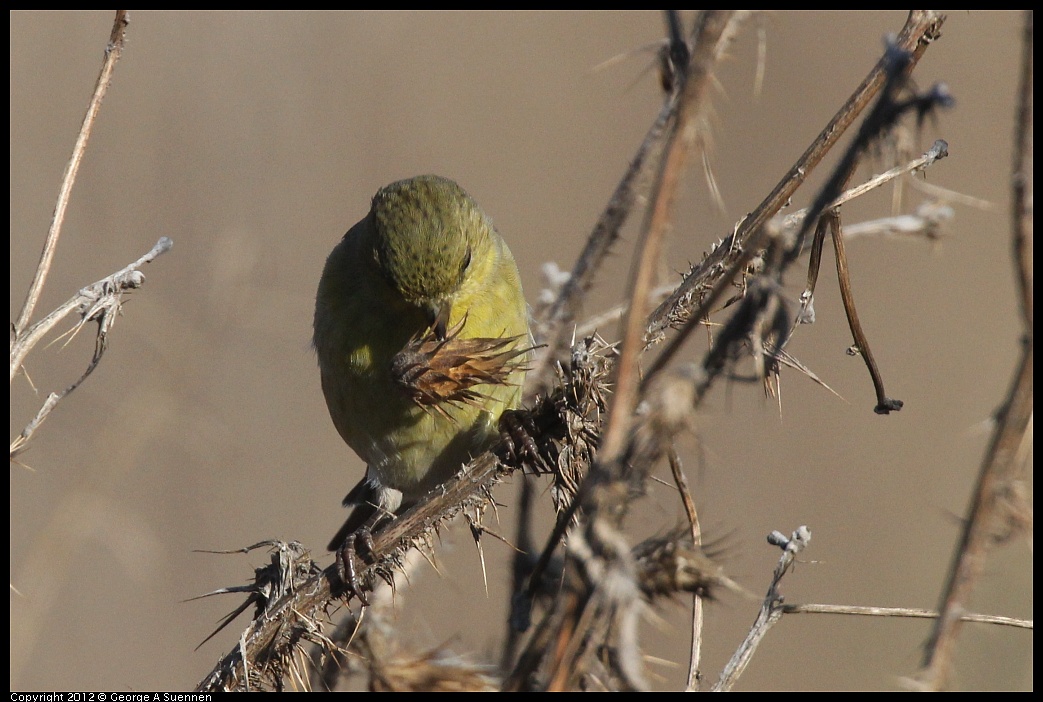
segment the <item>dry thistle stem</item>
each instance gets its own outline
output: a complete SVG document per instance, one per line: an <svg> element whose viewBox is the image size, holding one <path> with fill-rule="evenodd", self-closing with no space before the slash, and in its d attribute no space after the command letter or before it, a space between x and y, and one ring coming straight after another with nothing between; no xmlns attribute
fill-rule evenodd
<svg viewBox="0 0 1043 702"><path fill-rule="evenodd" d="M220 594L247 593L248 597L241 605L224 617L218 627L197 646L196 651L234 620L251 605L255 606L254 620L266 613L269 606L297 588L311 577L319 574L321 570L316 562L311 559L309 551L297 541L287 543L276 540L266 540L249 546L231 551L201 551L208 553L228 554L249 552L267 546L271 555L270 564L255 569L254 581L252 585L224 587L186 600L192 601Z"/></svg>

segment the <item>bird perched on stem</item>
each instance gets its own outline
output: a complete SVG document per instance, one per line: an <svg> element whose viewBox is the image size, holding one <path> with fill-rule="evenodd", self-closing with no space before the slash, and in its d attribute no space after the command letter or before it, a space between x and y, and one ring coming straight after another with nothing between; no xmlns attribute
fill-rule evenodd
<svg viewBox="0 0 1043 702"><path fill-rule="evenodd" d="M366 475L343 501L355 509L328 547L338 552L337 565L346 586L361 598L353 562L356 534L366 535L381 518L407 508L428 491L450 478L473 456L488 448L499 435L498 422L503 411L518 407L530 347L526 307L517 266L508 247L474 200L454 181L427 174L393 183L377 191L368 214L349 230L327 259L317 293L313 338L321 374L321 382L330 415L343 440L367 463Z"/></svg>

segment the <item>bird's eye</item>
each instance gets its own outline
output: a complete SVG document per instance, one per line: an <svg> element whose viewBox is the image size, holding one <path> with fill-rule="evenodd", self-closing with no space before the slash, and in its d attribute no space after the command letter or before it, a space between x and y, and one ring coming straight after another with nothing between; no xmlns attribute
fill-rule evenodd
<svg viewBox="0 0 1043 702"><path fill-rule="evenodd" d="M461 266L461 274L469 267L472 257L471 250L469 246L466 253Z"/></svg>

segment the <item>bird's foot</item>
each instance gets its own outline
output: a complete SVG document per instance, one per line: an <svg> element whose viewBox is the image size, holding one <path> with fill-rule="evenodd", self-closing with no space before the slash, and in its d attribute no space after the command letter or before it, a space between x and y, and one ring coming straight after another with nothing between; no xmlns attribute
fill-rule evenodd
<svg viewBox="0 0 1043 702"><path fill-rule="evenodd" d="M373 560L374 545L372 533L368 526L363 526L347 536L341 546L337 549L335 565L338 576L346 594L353 596L364 606L368 606L369 602L363 589L355 563L356 555L363 561L369 563Z"/></svg>
<svg viewBox="0 0 1043 702"><path fill-rule="evenodd" d="M536 473L544 473L551 472L551 467L538 449L535 439L539 432L530 413L524 410L509 410L502 413L499 425L501 440L503 444L507 461L523 466L528 464Z"/></svg>

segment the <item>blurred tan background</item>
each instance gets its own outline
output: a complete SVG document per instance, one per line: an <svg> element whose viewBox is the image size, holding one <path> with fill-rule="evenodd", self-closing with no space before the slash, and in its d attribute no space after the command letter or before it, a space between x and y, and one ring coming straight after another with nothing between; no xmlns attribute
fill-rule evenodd
<svg viewBox="0 0 1043 702"><path fill-rule="evenodd" d="M245 619L193 650L239 598L184 599L247 580L266 555L209 556L193 549L232 549L270 538L301 540L327 565L322 547L344 517L339 501L363 471L328 419L309 342L314 290L327 253L386 182L429 171L455 178L481 203L515 251L530 304L538 298L545 261L568 269L662 101L649 53L635 50L664 36L660 13L448 14L172 13L132 12L128 41L81 170L39 317L82 287L126 265L167 235L175 248L145 271L149 282L129 299L99 370L61 404L11 471L11 689L180 690L191 688L236 641ZM920 86L946 81L958 105L925 126L918 149L945 137L952 156L929 169L927 181L994 203L986 210L959 205L941 243L859 240L847 246L860 314L892 394L907 403L898 415L875 416L871 383L861 362L843 353L850 342L829 257L818 286L818 324L801 329L790 349L846 399L840 400L793 373L783 375L783 414L755 385L719 383L700 414L699 434L684 441L686 463L708 538L727 538L727 571L752 592L763 594L778 554L763 541L768 531L808 524L815 535L806 559L782 584L787 601L935 607L997 405L1006 392L1019 342L1010 258L1009 185L1019 14L955 11L915 72ZM673 280L768 192L879 57L883 36L902 27L905 12L831 14L779 13L762 17L766 54L764 91L754 94L759 29L750 24L720 72L711 160L726 210L715 207L698 166L688 174L664 271ZM11 320L16 317L38 259L61 177L101 62L112 13L11 13ZM894 689L917 668L930 625L926 621L805 615L786 618L771 632L741 682L742 689ZM488 539L489 596L467 531L458 524L443 537L438 573L426 565L400 589L401 625L419 651L440 644L494 663L505 627L506 547ZM963 630L954 685L963 689L1032 689L1032 632L970 625ZM38 348L26 364L37 394L22 376L11 385L11 436L18 433L48 393L79 377L94 342L84 334L67 347ZM973 602L979 612L1032 617L1032 551L1020 541L991 556ZM660 689L681 687L687 656L687 607L680 603L660 609L645 628L650 673ZM712 682L752 621L759 603L727 594L708 608L703 671ZM636 229L632 223L586 309L594 313L620 300ZM644 533L677 525L683 516L674 492L662 486L634 509ZM889 214L889 194L847 208L847 222ZM501 534L511 531L515 486L499 489ZM596 72L594 66L630 51L625 60ZM806 205L813 191L801 190L793 206ZM796 299L803 273L788 281Z"/></svg>

